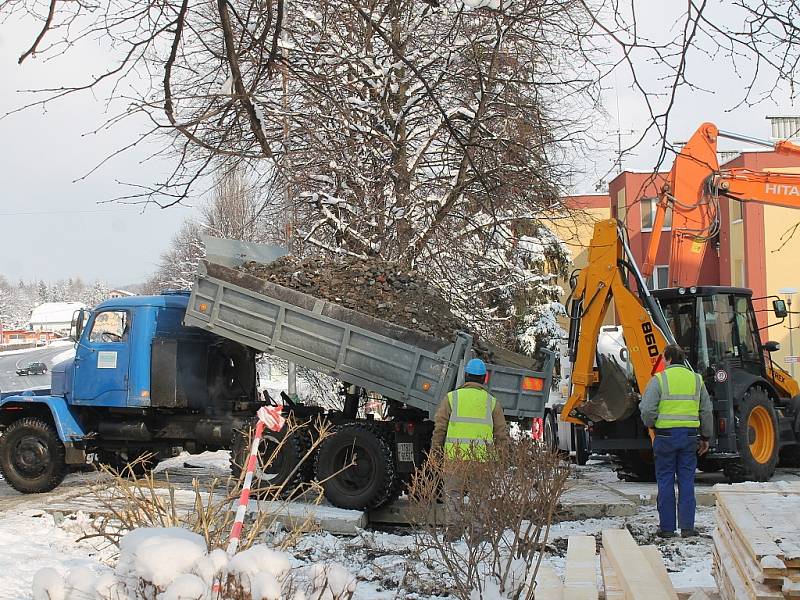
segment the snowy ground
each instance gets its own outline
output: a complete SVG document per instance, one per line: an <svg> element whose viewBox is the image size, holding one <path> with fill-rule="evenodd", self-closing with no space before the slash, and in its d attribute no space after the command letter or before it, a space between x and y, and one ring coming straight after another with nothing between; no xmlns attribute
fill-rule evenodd
<svg viewBox="0 0 800 600"><path fill-rule="evenodd" d="M31 584L34 573L44 567L53 567L64 573L82 565L98 573L113 566L117 558L116 549L100 539L80 540L90 530L88 518L81 512L61 516L30 508L35 497L23 497L25 508L15 508L12 496L4 495L0 516L0 598L31 599ZM385 528L381 530L368 530L349 537L320 533L306 535L290 550L294 569L302 571L314 564L336 562L343 564L358 576L357 599L411 598L427 600L446 594L444 575L417 555L413 537L402 528ZM654 544L659 547L676 588L715 587L711 572L711 535L714 511L711 507L698 506L697 520L702 536L691 540L676 539L667 541L656 538L657 514L654 506L640 506L634 516L564 521L554 525L547 548L547 557L558 572L563 572L568 536L578 534L600 535L603 529L627 527L640 544ZM182 455L160 463L158 470L189 468L223 475L229 469L227 452L209 452L199 455ZM584 470L583 476L597 477L606 467L595 465ZM52 503L43 499L43 509Z"/></svg>

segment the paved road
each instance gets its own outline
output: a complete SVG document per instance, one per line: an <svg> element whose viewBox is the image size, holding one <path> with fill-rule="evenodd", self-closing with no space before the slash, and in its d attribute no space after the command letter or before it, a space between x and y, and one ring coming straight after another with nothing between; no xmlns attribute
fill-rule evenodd
<svg viewBox="0 0 800 600"><path fill-rule="evenodd" d="M16 369L25 366L31 362L45 362L50 370L52 362L55 357L70 349L70 345L58 345L51 347L41 348L22 353L6 355L0 355L0 392L17 391L33 388L50 386L51 377L49 372L44 375L20 376L16 375Z"/></svg>

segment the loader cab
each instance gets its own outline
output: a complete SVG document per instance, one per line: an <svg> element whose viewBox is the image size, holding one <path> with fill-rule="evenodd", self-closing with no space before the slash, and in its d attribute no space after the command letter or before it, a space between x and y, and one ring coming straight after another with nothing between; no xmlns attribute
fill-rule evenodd
<svg viewBox="0 0 800 600"><path fill-rule="evenodd" d="M760 337L751 298L752 293L749 289L713 286L701 286L686 288L670 288L653 291L653 295L659 302L677 342L686 351L687 357L693 369L709 378L726 365L741 369L757 376L765 377L764 347Z"/></svg>

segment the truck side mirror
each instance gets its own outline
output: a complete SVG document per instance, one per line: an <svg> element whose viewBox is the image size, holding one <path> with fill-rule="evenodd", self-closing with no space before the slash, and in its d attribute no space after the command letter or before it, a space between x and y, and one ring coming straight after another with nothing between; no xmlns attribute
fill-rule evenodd
<svg viewBox="0 0 800 600"><path fill-rule="evenodd" d="M774 341L767 341L763 346L766 351L770 353L779 351L780 349L780 345L778 342Z"/></svg>
<svg viewBox="0 0 800 600"><path fill-rule="evenodd" d="M775 316L782 319L788 317L788 312L785 300L781 299L775 299L772 303Z"/></svg>
<svg viewBox="0 0 800 600"><path fill-rule="evenodd" d="M81 336L82 331L84 326L85 317L85 313L84 309L80 309L74 313L71 324L70 333L69 339L74 342L78 342Z"/></svg>

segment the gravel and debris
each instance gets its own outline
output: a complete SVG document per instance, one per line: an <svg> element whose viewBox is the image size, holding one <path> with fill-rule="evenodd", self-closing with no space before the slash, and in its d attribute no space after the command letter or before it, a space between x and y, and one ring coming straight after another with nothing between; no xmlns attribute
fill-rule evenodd
<svg viewBox="0 0 800 600"><path fill-rule="evenodd" d="M302 259L292 256L286 256L268 264L247 262L240 268L246 273L282 286L287 287L394 324L448 341L457 330L467 331L468 327L453 314L447 301L431 286L422 280L417 272L401 269L398 264L373 258L344 257L333 259L318 256Z"/></svg>

